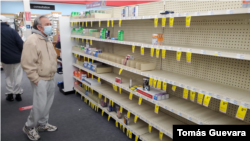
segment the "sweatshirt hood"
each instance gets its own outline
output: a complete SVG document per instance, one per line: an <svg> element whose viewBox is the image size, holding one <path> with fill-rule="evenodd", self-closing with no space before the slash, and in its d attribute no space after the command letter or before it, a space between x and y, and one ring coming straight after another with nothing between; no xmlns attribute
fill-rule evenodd
<svg viewBox="0 0 250 141"><path fill-rule="evenodd" d="M32 28L32 33L35 33L41 35L45 40L46 42L50 41L48 39L48 35L47 37L42 34L39 30L33 29Z"/></svg>

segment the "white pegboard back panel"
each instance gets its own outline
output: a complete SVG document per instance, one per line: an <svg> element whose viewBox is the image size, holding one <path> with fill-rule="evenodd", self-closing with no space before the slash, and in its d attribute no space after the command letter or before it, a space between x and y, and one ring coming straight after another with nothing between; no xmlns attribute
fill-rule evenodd
<svg viewBox="0 0 250 141"><path fill-rule="evenodd" d="M218 1L204 0L186 1L174 1L166 0L165 3L165 10L168 11L173 11L176 13L194 12L207 11L224 10L231 9L235 9L242 8L242 0L231 0L225 1L227 0Z"/></svg>

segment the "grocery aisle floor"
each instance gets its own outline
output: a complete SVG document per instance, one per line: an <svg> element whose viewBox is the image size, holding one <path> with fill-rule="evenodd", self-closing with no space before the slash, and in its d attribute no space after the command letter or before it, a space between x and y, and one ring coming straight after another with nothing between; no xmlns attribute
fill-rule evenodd
<svg viewBox="0 0 250 141"><path fill-rule="evenodd" d="M41 141L78 141L82 140L87 141L132 141L122 131L117 129L113 120L107 121L107 115L101 116L101 111L98 113L93 110L81 100L79 94L77 97L75 94L65 95L59 92L58 86L55 90L55 98L50 113L50 118L49 123L57 126L59 131L53 132L44 132L40 133ZM30 110L21 111L17 110L21 107L32 105L32 89L29 81L25 73L24 73L22 82L22 86L24 90L23 101L19 102L15 101L11 102L5 100L5 78L4 71L1 71L1 141L30 141L24 133L23 134L22 128L29 114ZM62 76L56 73L56 81L62 81Z"/></svg>

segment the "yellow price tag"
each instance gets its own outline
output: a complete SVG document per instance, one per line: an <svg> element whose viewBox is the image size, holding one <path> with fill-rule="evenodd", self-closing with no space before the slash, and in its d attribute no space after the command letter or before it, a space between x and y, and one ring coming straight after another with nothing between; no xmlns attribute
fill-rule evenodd
<svg viewBox="0 0 250 141"><path fill-rule="evenodd" d="M77 65L78 63L78 58L77 60Z"/></svg>
<svg viewBox="0 0 250 141"><path fill-rule="evenodd" d="M112 19L111 22L113 28L114 23Z"/></svg>
<svg viewBox="0 0 250 141"><path fill-rule="evenodd" d="M122 20L120 18L119 23L119 27L121 27L121 24Z"/></svg>
<svg viewBox="0 0 250 141"><path fill-rule="evenodd" d="M96 106L97 108L97 113L99 109L99 108L100 107Z"/></svg>
<svg viewBox="0 0 250 141"><path fill-rule="evenodd" d="M112 108L114 106L114 102L112 100Z"/></svg>
<svg viewBox="0 0 250 141"><path fill-rule="evenodd" d="M71 22L71 26L73 26L73 22Z"/></svg>
<svg viewBox="0 0 250 141"><path fill-rule="evenodd" d="M84 39L82 37L82 42L84 42Z"/></svg>
<svg viewBox="0 0 250 141"><path fill-rule="evenodd" d="M162 59L165 59L166 57L166 50L164 49L162 49Z"/></svg>
<svg viewBox="0 0 250 141"><path fill-rule="evenodd" d="M207 95L205 95L203 103L203 106L208 107L209 105L209 101L210 103L211 96Z"/></svg>
<svg viewBox="0 0 250 141"><path fill-rule="evenodd" d="M155 18L154 21L154 27L157 27L158 25L158 18Z"/></svg>
<svg viewBox="0 0 250 141"><path fill-rule="evenodd" d="M169 27L173 27L174 19L174 17L170 17L169 20Z"/></svg>
<svg viewBox="0 0 250 141"><path fill-rule="evenodd" d="M144 48L145 47L141 46L141 55L144 55Z"/></svg>
<svg viewBox="0 0 250 141"><path fill-rule="evenodd" d="M119 76L120 75L123 69L121 68L119 72Z"/></svg>
<svg viewBox="0 0 250 141"><path fill-rule="evenodd" d="M186 27L190 27L191 17L192 16L187 16L186 19Z"/></svg>
<svg viewBox="0 0 250 141"><path fill-rule="evenodd" d="M121 107L120 105L120 113L122 113L123 109L122 105Z"/></svg>
<svg viewBox="0 0 250 141"><path fill-rule="evenodd" d="M150 134L151 132L152 126L149 124L148 128L149 132Z"/></svg>
<svg viewBox="0 0 250 141"><path fill-rule="evenodd" d="M157 81L157 79L154 79L153 83L153 87L156 87Z"/></svg>
<svg viewBox="0 0 250 141"><path fill-rule="evenodd" d="M162 27L165 27L166 21L166 17L162 18Z"/></svg>
<svg viewBox="0 0 250 141"><path fill-rule="evenodd" d="M77 92L78 91L75 91L75 95Z"/></svg>
<svg viewBox="0 0 250 141"><path fill-rule="evenodd" d="M130 118L130 111L127 112L127 117Z"/></svg>
<svg viewBox="0 0 250 141"><path fill-rule="evenodd" d="M226 113L227 111L228 102L221 100L220 104L220 108L219 111L223 113Z"/></svg>
<svg viewBox="0 0 250 141"><path fill-rule="evenodd" d="M181 57L181 51L177 51L176 53L176 57L177 61L180 61Z"/></svg>
<svg viewBox="0 0 250 141"><path fill-rule="evenodd" d="M109 98L109 105L111 105L111 101L112 102Z"/></svg>
<svg viewBox="0 0 250 141"><path fill-rule="evenodd" d="M138 118L138 116L136 114L134 118L134 123L136 123Z"/></svg>
<svg viewBox="0 0 250 141"><path fill-rule="evenodd" d="M189 90L184 88L183 93L183 97L184 99L188 99L188 92Z"/></svg>
<svg viewBox="0 0 250 141"><path fill-rule="evenodd" d="M82 97L83 97L81 94L81 99L82 101Z"/></svg>
<svg viewBox="0 0 250 141"><path fill-rule="evenodd" d="M94 59L92 59L92 65L94 63Z"/></svg>
<svg viewBox="0 0 250 141"><path fill-rule="evenodd" d="M89 63L89 59L88 57L88 61Z"/></svg>
<svg viewBox="0 0 250 141"><path fill-rule="evenodd" d="M172 85L172 90L175 91L176 89L176 85Z"/></svg>
<svg viewBox="0 0 250 141"><path fill-rule="evenodd" d="M119 94L120 92L120 95L122 90L120 86L119 88Z"/></svg>
<svg viewBox="0 0 250 141"><path fill-rule="evenodd" d="M88 23L86 20L86 26L87 28L87 23Z"/></svg>
<svg viewBox="0 0 250 141"><path fill-rule="evenodd" d="M127 129L126 131L126 135L129 136L129 130Z"/></svg>
<svg viewBox="0 0 250 141"><path fill-rule="evenodd" d="M130 130L129 134L129 138L132 139L132 132Z"/></svg>
<svg viewBox="0 0 250 141"><path fill-rule="evenodd" d="M129 99L132 100L133 94L134 93L130 92Z"/></svg>
<svg viewBox="0 0 250 141"><path fill-rule="evenodd" d="M120 123L119 122L120 128L121 129L122 128L122 124Z"/></svg>
<svg viewBox="0 0 250 141"><path fill-rule="evenodd" d="M156 58L159 58L160 49L156 49Z"/></svg>
<svg viewBox="0 0 250 141"><path fill-rule="evenodd" d="M139 97L138 105L141 105L142 99L142 97Z"/></svg>
<svg viewBox="0 0 250 141"><path fill-rule="evenodd" d="M153 84L153 78L150 78L149 81L149 85L152 86Z"/></svg>
<svg viewBox="0 0 250 141"><path fill-rule="evenodd" d="M163 132L159 131L159 139L162 140L163 138Z"/></svg>
<svg viewBox="0 0 250 141"><path fill-rule="evenodd" d="M136 136L135 139L135 141L138 141L138 136Z"/></svg>
<svg viewBox="0 0 250 141"><path fill-rule="evenodd" d="M99 27L101 27L101 21L99 21Z"/></svg>
<svg viewBox="0 0 250 141"><path fill-rule="evenodd" d="M105 96L104 100L105 104L107 100Z"/></svg>
<svg viewBox="0 0 250 141"><path fill-rule="evenodd" d="M90 45L92 45L92 40L90 40Z"/></svg>
<svg viewBox="0 0 250 141"><path fill-rule="evenodd" d="M205 96L201 93L198 93L197 103L200 104L202 104L203 100L203 96Z"/></svg>
<svg viewBox="0 0 250 141"><path fill-rule="evenodd" d="M132 45L132 53L134 53L135 49L135 45Z"/></svg>
<svg viewBox="0 0 250 141"><path fill-rule="evenodd" d="M190 91L190 100L194 102L195 98L195 91Z"/></svg>
<svg viewBox="0 0 250 141"><path fill-rule="evenodd" d="M161 89L161 83L162 83L159 79L157 82L157 89Z"/></svg>
<svg viewBox="0 0 250 141"><path fill-rule="evenodd" d="M118 127L118 121L116 121L116 127Z"/></svg>
<svg viewBox="0 0 250 141"><path fill-rule="evenodd" d="M100 77L98 77L98 82L100 82Z"/></svg>
<svg viewBox="0 0 250 141"><path fill-rule="evenodd" d="M101 98L102 98L102 94L98 93L98 97Z"/></svg>
<svg viewBox="0 0 250 141"><path fill-rule="evenodd" d="M163 82L163 90L166 91L167 89L167 83L165 82Z"/></svg>
<svg viewBox="0 0 250 141"><path fill-rule="evenodd" d="M109 20L107 20L107 27L109 27Z"/></svg>
<svg viewBox="0 0 250 141"><path fill-rule="evenodd" d="M187 63L191 63L191 52L187 52L186 55L186 59Z"/></svg>
<svg viewBox="0 0 250 141"><path fill-rule="evenodd" d="M93 24L91 20L91 28Z"/></svg>
<svg viewBox="0 0 250 141"><path fill-rule="evenodd" d="M151 48L151 51L150 54L152 58L154 54L154 48Z"/></svg>
<svg viewBox="0 0 250 141"><path fill-rule="evenodd" d="M125 131L125 126L123 126L123 134Z"/></svg>
<svg viewBox="0 0 250 141"><path fill-rule="evenodd" d="M108 115L108 122L110 119L110 115Z"/></svg>
<svg viewBox="0 0 250 141"><path fill-rule="evenodd" d="M93 80L93 76L94 76L92 73L92 78Z"/></svg>
<svg viewBox="0 0 250 141"><path fill-rule="evenodd" d="M156 104L155 107L155 111L154 111L157 115L159 111L159 105Z"/></svg>
<svg viewBox="0 0 250 141"><path fill-rule="evenodd" d="M244 120L247 110L247 108L240 106L239 107L236 114L236 118L241 119L239 120Z"/></svg>
<svg viewBox="0 0 250 141"><path fill-rule="evenodd" d="M117 91L117 85L114 85L114 90Z"/></svg>

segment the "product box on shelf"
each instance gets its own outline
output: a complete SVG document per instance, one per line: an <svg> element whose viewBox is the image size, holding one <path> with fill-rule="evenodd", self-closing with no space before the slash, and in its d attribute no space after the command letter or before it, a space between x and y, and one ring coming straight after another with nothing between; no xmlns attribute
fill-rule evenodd
<svg viewBox="0 0 250 141"><path fill-rule="evenodd" d="M118 77L116 77L115 82L122 84L120 83L122 83L122 79Z"/></svg>
<svg viewBox="0 0 250 141"><path fill-rule="evenodd" d="M107 102L104 101L104 98L101 98L100 101L101 106L103 107L107 107Z"/></svg>
<svg viewBox="0 0 250 141"><path fill-rule="evenodd" d="M129 125L130 121L130 118L125 115L124 116L124 124Z"/></svg>
<svg viewBox="0 0 250 141"><path fill-rule="evenodd" d="M101 63L93 62L95 63L89 63L89 67L90 65L89 69L92 71L96 71L94 70L98 67L96 66L101 66L103 64Z"/></svg>
<svg viewBox="0 0 250 141"><path fill-rule="evenodd" d="M150 91L143 90L143 89L142 87L138 87L137 90L138 93L143 95L151 99L158 100L162 100L168 98L169 98L169 93L168 95L165 91L154 88L150 88ZM166 95L167 96L162 96L162 95Z"/></svg>

